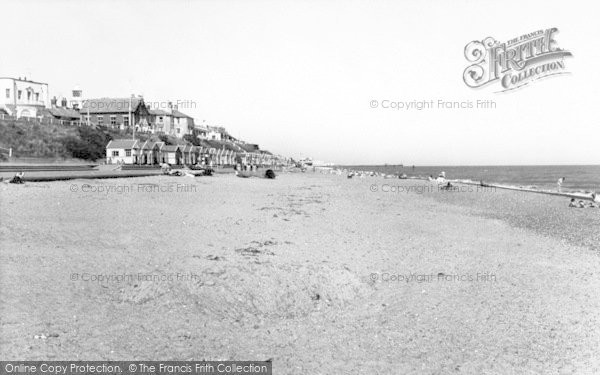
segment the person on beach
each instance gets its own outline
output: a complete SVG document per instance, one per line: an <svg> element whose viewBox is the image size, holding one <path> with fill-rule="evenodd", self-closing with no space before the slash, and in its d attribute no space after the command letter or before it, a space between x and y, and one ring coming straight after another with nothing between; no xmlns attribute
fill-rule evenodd
<svg viewBox="0 0 600 375"><path fill-rule="evenodd" d="M18 184L23 184L24 182L23 176L24 178L24 172L20 171L22 172L17 172L14 177L10 180L9 179L9 183Z"/></svg>
<svg viewBox="0 0 600 375"><path fill-rule="evenodd" d="M579 208L585 208L585 204L584 204L583 200L579 200Z"/></svg>
<svg viewBox="0 0 600 375"><path fill-rule="evenodd" d="M171 166L167 163L161 163L161 172L164 174L169 174L169 173L171 170Z"/></svg>
<svg viewBox="0 0 600 375"><path fill-rule="evenodd" d="M446 185L441 187L442 190L450 191L454 190L454 185L453 185L449 182L448 181Z"/></svg>
<svg viewBox="0 0 600 375"><path fill-rule="evenodd" d="M440 172L436 180L437 183L440 184L444 184L446 181L446 175L444 171L443 171L441 172Z"/></svg>
<svg viewBox="0 0 600 375"><path fill-rule="evenodd" d="M574 208L578 207L576 202L575 198L571 198L571 200L568 207L573 208Z"/></svg>
<svg viewBox="0 0 600 375"><path fill-rule="evenodd" d="M590 208L600 208L600 197L596 192L592 192L591 195L591 200L593 201L589 202L589 203L587 207Z"/></svg>
<svg viewBox="0 0 600 375"><path fill-rule="evenodd" d="M557 184L557 188L558 192L562 192L562 185L565 180L565 179L566 178L562 177L558 179Z"/></svg>

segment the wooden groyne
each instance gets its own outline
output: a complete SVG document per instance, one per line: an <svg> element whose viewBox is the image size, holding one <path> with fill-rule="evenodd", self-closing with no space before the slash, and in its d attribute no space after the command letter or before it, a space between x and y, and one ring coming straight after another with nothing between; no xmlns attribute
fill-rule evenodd
<svg viewBox="0 0 600 375"><path fill-rule="evenodd" d="M487 183L482 184L477 182L472 181L458 180L448 180L449 182L454 183L469 185L479 186L485 188L495 188L516 191L549 195L558 196L568 198L572 198L584 200L588 200L593 201L592 195L588 193L566 192L562 192L546 190L541 190L530 188L507 185Z"/></svg>
<svg viewBox="0 0 600 375"><path fill-rule="evenodd" d="M45 172L56 171L60 172L65 171L89 171L93 170L99 166L96 164L4 164L0 166L0 172L15 172L13 173L22 172Z"/></svg>
<svg viewBox="0 0 600 375"><path fill-rule="evenodd" d="M68 180L75 179L96 179L113 178L140 177L158 175L162 172L158 169L123 171L119 166L101 166L103 170L99 169L100 166L96 164L4 164L0 166L0 177L4 180L9 180L18 172L24 172L23 180L31 182Z"/></svg>

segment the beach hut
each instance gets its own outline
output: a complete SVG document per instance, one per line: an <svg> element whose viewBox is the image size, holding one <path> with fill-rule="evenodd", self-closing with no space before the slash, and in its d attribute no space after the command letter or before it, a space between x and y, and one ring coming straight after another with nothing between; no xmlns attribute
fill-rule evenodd
<svg viewBox="0 0 600 375"><path fill-rule="evenodd" d="M161 164L162 160L161 150L164 145L164 142L160 142L146 141L140 148L140 153L139 164L143 164L152 165Z"/></svg>
<svg viewBox="0 0 600 375"><path fill-rule="evenodd" d="M182 153L183 160L183 164L191 165L196 164L197 160L197 147L189 144L182 146L180 146Z"/></svg>
<svg viewBox="0 0 600 375"><path fill-rule="evenodd" d="M202 158L207 165L215 165L217 162L217 149L215 145L211 142L215 142L216 141L208 140L201 140L202 152Z"/></svg>
<svg viewBox="0 0 600 375"><path fill-rule="evenodd" d="M137 164L139 156L140 145L138 140L124 139L118 140L112 140L107 144L106 149L106 153L107 163L110 164L116 163L121 164Z"/></svg>
<svg viewBox="0 0 600 375"><path fill-rule="evenodd" d="M163 158L163 162L174 165L178 165L182 164L183 156L181 148L181 145L166 145L161 148Z"/></svg>
<svg viewBox="0 0 600 375"><path fill-rule="evenodd" d="M273 154L270 152L266 150L260 150L260 164L264 166L270 166L274 165L273 160Z"/></svg>
<svg viewBox="0 0 600 375"><path fill-rule="evenodd" d="M207 145L208 152L213 156L213 160L216 165L223 166L231 166L235 164L236 154L243 151L240 147L231 141L215 140L203 140L204 144Z"/></svg>
<svg viewBox="0 0 600 375"><path fill-rule="evenodd" d="M238 159L238 154L245 152L239 147L239 145L233 142L226 142L227 153L226 156L226 164L229 165L235 165L237 164L236 160Z"/></svg>

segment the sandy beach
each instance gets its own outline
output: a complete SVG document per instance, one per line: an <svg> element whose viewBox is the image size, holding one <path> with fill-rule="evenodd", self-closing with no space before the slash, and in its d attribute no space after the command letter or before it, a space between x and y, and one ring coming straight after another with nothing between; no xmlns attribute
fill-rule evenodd
<svg viewBox="0 0 600 375"><path fill-rule="evenodd" d="M356 178L308 173L281 174L274 180L237 178L231 174L196 178L159 176L102 180L79 180L0 185L1 230L0 275L0 354L3 359L106 360L200 360L205 359L272 360L275 374L449 374L600 374L600 236L600 209L569 209L565 198L501 190L493 191L440 192L433 188L419 194L409 186L425 186L422 181Z"/></svg>

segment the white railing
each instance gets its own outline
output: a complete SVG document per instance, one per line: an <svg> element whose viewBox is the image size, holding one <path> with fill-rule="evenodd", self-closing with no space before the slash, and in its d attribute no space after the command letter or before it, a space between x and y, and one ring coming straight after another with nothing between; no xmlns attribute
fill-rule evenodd
<svg viewBox="0 0 600 375"><path fill-rule="evenodd" d="M0 153L7 153L9 158L13 157L12 156L12 148L6 148L0 147Z"/></svg>
<svg viewBox="0 0 600 375"><path fill-rule="evenodd" d="M81 126L83 123L79 120L66 120L51 118L45 117L47 118L29 117L18 117L4 114L0 114L0 120L9 120L22 121L30 123L45 124L55 124L75 126Z"/></svg>

